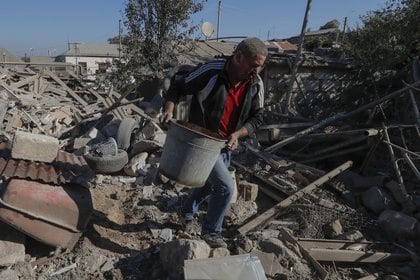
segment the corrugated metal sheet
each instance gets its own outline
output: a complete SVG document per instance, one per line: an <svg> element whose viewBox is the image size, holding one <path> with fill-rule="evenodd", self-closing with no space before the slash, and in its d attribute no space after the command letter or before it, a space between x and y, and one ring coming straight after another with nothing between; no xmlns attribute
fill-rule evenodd
<svg viewBox="0 0 420 280"><path fill-rule="evenodd" d="M36 181L41 181L47 183L52 183L56 185L68 184L69 183L78 184L85 187L88 187L88 182L94 178L95 174L90 168L83 157L79 156L63 151L59 151L56 160L52 163L34 162L16 159L11 158L11 153L7 142L2 142L0 145L0 175L7 179L12 178L30 179Z"/></svg>

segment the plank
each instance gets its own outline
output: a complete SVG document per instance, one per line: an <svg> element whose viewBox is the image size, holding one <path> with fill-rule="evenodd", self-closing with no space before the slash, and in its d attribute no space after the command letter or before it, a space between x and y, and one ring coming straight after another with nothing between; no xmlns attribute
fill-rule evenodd
<svg viewBox="0 0 420 280"><path fill-rule="evenodd" d="M266 222L278 213L279 209L285 208L303 196L303 195L311 192L318 187L352 166L352 161L348 161L316 180L302 189L296 192L292 195L280 202L257 217L246 224L242 226L238 229L239 233L244 234L253 229Z"/></svg>

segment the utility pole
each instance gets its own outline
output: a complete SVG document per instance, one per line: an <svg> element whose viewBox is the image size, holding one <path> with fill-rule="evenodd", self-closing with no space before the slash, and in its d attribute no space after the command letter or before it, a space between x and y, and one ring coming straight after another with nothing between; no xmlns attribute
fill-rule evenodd
<svg viewBox="0 0 420 280"><path fill-rule="evenodd" d="M217 26L217 36L216 34L217 38L216 38L218 42L219 38L220 24L221 10L221 0L219 0L218 3L218 11Z"/></svg>
<svg viewBox="0 0 420 280"><path fill-rule="evenodd" d="M311 0L307 0L307 4L304 18L301 31L300 38L300 44L299 42L297 53L295 57L292 69L291 76L290 80L287 94L286 99L285 113L290 113L291 111L291 106L292 92L297 73L298 63L299 63L303 45L304 39L304 35L306 30L306 26L308 21L309 14L311 7Z"/></svg>
<svg viewBox="0 0 420 280"><path fill-rule="evenodd" d="M121 55L122 41L122 37L121 39L122 34L122 30L121 19L119 21L119 28L118 26L119 34L119 46L118 50L119 54L119 59L121 59Z"/></svg>
<svg viewBox="0 0 420 280"><path fill-rule="evenodd" d="M346 30L347 21L347 17L344 18L343 32L342 39L342 43L344 43L345 34Z"/></svg>
<svg viewBox="0 0 420 280"><path fill-rule="evenodd" d="M79 74L78 59L78 43L74 43L75 53L75 57L76 71L76 75L79 76L80 72Z"/></svg>
<svg viewBox="0 0 420 280"><path fill-rule="evenodd" d="M75 59L76 69L75 73L76 71L76 76L79 76L80 72L79 70L78 59L78 52L79 50L78 45L81 43L77 42L68 42L69 48L71 44L72 45L73 45L75 53Z"/></svg>

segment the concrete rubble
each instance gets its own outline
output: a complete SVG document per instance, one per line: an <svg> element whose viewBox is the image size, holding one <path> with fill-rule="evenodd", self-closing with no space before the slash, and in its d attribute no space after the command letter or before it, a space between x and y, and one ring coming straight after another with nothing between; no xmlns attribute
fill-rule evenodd
<svg viewBox="0 0 420 280"><path fill-rule="evenodd" d="M408 102L403 96L409 87L400 88L378 99L341 113L331 107L314 109L305 116L288 116L275 106L279 100L271 93L283 83L278 70L285 65L284 57L273 55L273 67L266 70L268 90L265 122L253 141L242 143L231 164L236 168L237 197L226 217L223 234L229 248L210 248L199 236L199 225L196 232L186 232L176 211L192 189L169 179L159 173L159 162L166 135L165 129L158 124L155 113L149 115L128 97L134 90L121 94L113 90L106 91L96 90L74 75L62 78L49 70L33 71L28 68L0 68L0 165L1 169L0 208L11 208L3 200L9 181L16 177L29 182L36 181L47 185L81 187L90 191L93 207L85 229L70 248L49 246L32 235L12 227L15 220L0 217L0 278L11 279L130 279L194 279L195 275L209 275L206 269L224 275L249 269L257 276L262 274L267 279L418 279L420 275L419 257L420 239L420 204L418 166L420 143L417 123L402 121L395 112L393 122L386 125L365 119L378 104L392 100ZM314 69L314 75L305 67L298 80L306 87L316 77L325 82L327 70ZM206 208L205 202L198 211L197 223L203 218ZM305 106L317 100L315 94L302 101ZM331 95L337 95L336 88L331 85ZM59 222L49 220L53 227Z"/></svg>

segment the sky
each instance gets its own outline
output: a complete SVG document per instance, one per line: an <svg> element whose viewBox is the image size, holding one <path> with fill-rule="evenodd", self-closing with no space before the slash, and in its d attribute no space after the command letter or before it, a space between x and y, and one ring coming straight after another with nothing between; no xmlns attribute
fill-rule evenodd
<svg viewBox="0 0 420 280"><path fill-rule="evenodd" d="M107 39L118 35L119 20L124 21L124 10L127 0L72 0L68 1L50 0L2 0L0 8L0 48L5 48L20 57L27 55L59 55L68 49L68 43L107 43ZM275 38L285 38L300 34L307 4L307 0L221 0L221 5L219 23L219 37L236 36L255 36L265 40ZM361 25L360 15L364 15L369 11L380 9L385 6L386 0L312 0L307 27L313 30L318 30L320 26L333 19L339 20L342 27L347 16L347 27L354 28ZM213 39L217 33L218 11L219 0L207 0L204 4L204 9L192 18L194 25L209 21L214 27ZM201 40L205 37L199 33ZM123 33L126 31L123 25Z"/></svg>

